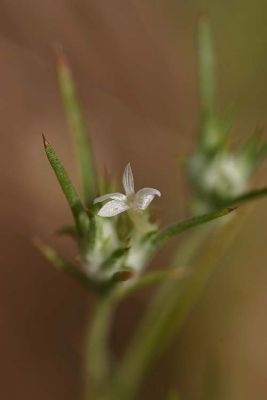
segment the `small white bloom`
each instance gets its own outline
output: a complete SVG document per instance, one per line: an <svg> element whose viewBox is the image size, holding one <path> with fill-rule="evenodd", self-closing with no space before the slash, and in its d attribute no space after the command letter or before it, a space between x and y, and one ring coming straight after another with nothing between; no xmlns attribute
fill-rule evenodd
<svg viewBox="0 0 267 400"><path fill-rule="evenodd" d="M237 196L241 194L245 191L247 185L248 177L248 169L242 159L233 155L227 154L215 158L215 159L209 166L203 175L203 183L205 187L208 191L213 191L221 197L232 197Z"/></svg>
<svg viewBox="0 0 267 400"><path fill-rule="evenodd" d="M155 196L161 196L161 193L157 189L149 188L144 188L135 193L134 188L134 180L132 170L129 162L124 171L122 183L126 194L118 193L112 193L104 195L99 197L94 200L94 204L110 199L112 200L108 202L99 210L98 215L104 217L111 217L121 213L130 209L141 210L145 210L149 205Z"/></svg>

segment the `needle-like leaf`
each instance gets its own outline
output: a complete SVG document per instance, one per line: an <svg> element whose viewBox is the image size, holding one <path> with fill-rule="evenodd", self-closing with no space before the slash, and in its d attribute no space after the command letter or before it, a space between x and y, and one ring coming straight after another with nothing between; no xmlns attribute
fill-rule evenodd
<svg viewBox="0 0 267 400"><path fill-rule="evenodd" d="M265 197L267 194L267 187L264 187L264 188L253 190L245 193L227 202L225 206L233 205L237 205L243 203L249 202L255 200L262 198L260 197Z"/></svg>
<svg viewBox="0 0 267 400"><path fill-rule="evenodd" d="M227 215L235 209L233 208L226 208L200 216L194 217L184 221L171 225L153 235L151 240L153 249L155 250L162 246L165 242L174 236L194 227L224 216Z"/></svg>
<svg viewBox="0 0 267 400"><path fill-rule="evenodd" d="M57 177L59 183L63 191L71 209L73 214L76 225L77 231L81 237L87 234L89 225L89 219L87 214L75 189L66 171L62 164L51 145L48 142L43 135L44 146L47 157Z"/></svg>
<svg viewBox="0 0 267 400"><path fill-rule="evenodd" d="M92 151L91 146L87 132L85 120L83 116L77 95L75 85L73 80L72 73L65 56L61 50L57 52L57 70L60 90L66 115L69 123L73 139L80 177L82 182L86 205L90 208L96 195L95 171Z"/></svg>
<svg viewBox="0 0 267 400"><path fill-rule="evenodd" d="M104 262L102 266L102 268L103 270L108 269L113 266L114 263L126 255L128 251L128 248L124 247L125 248L119 248L113 251L107 258Z"/></svg>
<svg viewBox="0 0 267 400"><path fill-rule="evenodd" d="M52 265L57 269L65 273L89 290L98 290L96 284L87 277L83 272L79 270L69 262L63 259L54 249L49 246L45 244L39 239L34 239L34 245L40 252L49 262Z"/></svg>
<svg viewBox="0 0 267 400"><path fill-rule="evenodd" d="M212 41L210 28L209 21L206 17L202 17L199 23L198 36L198 43L199 65L199 71L200 93L201 110L205 115L206 118L210 118L214 114L215 93L214 70L214 62Z"/></svg>

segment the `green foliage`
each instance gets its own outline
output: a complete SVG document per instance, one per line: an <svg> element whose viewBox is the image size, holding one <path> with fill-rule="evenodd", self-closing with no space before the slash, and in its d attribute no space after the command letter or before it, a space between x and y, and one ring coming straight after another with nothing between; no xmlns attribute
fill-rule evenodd
<svg viewBox="0 0 267 400"><path fill-rule="evenodd" d="M94 291L100 295L90 326L86 354L86 366L87 398L98 400L137 399L142 381L153 364L173 339L197 302L217 265L218 259L222 257L239 231L242 218L235 214L228 216L237 205L267 196L267 187L247 192L247 187L252 174L266 156L267 146L256 131L236 152L229 147L230 130L229 120L218 115L215 102L214 58L211 33L208 19L201 19L198 34L199 75L200 81L200 134L198 144L188 164L193 196L193 217L162 228L152 223L150 213L132 209L122 215L110 218L104 218L98 215L98 206L93 205L95 196L109 192L115 186L111 176L96 176L91 148L70 68L62 52L58 54L57 67L61 93L65 110L72 132L85 199L84 206L59 158L50 144L44 139L45 152L72 212L75 225L68 225L57 231L61 235L68 235L78 243L78 255L79 265L74 265L60 256L56 251L37 240L36 245L45 258L57 269L62 271L81 284L89 291ZM158 289L134 334L119 365L114 364L109 349L109 337L116 309L122 300L139 290L158 285ZM174 237L195 228L180 244L178 253L172 258L171 267L145 274L144 270L161 247ZM173 400L179 398L175 390L166 398Z"/></svg>
<svg viewBox="0 0 267 400"><path fill-rule="evenodd" d="M102 267L103 269L107 269L111 267L114 263L115 262L125 256L128 251L128 248L119 248L115 250L106 258L106 259L103 263Z"/></svg>
<svg viewBox="0 0 267 400"><path fill-rule="evenodd" d="M225 205L236 205L257 200L267 195L267 187L263 187L265 188L249 191L251 192L244 193L244 194L232 199L233 200L228 200L228 202L225 202Z"/></svg>
<svg viewBox="0 0 267 400"><path fill-rule="evenodd" d="M215 88L214 65L214 59L212 41L211 33L208 19L203 17L200 21L198 28L198 47L199 69L200 95L200 104L202 116L202 122L204 126L209 123L210 120L212 120L215 112Z"/></svg>
<svg viewBox="0 0 267 400"><path fill-rule="evenodd" d="M206 286L217 265L217 260L221 258L225 253L242 227L242 221L238 218L234 218L227 224L217 226L214 232L214 228L203 232L203 228L198 230L198 235L207 235L209 232L205 246L203 244L201 251L188 256L187 274L178 282L171 280L165 281L156 294L148 308L140 324L135 331L134 336L127 350L116 376L115 391L117 398L122 398L125 400L130 400L135 399L139 390L142 381L153 364L159 357L171 341L178 333L183 323L190 313ZM198 255L197 256L193 262L194 255Z"/></svg>
<svg viewBox="0 0 267 400"><path fill-rule="evenodd" d="M267 152L267 145L262 139L259 131L254 132L239 149L233 149L230 142L231 126L229 122L229 117L221 116L216 109L215 88L214 53L212 43L212 38L209 20L203 17L199 22L198 37L199 81L200 105L200 112L199 141L194 152L188 161L188 167L189 177L191 181L193 198L192 201L192 209L195 214L205 213L223 207L225 203L235 197L245 193L252 175L260 165L266 156Z"/></svg>
<svg viewBox="0 0 267 400"><path fill-rule="evenodd" d="M69 262L63 259L54 249L49 246L45 244L39 239L34 239L34 243L37 249L38 249L45 259L47 259L53 267L54 266L57 270L64 272L73 279L83 286L88 290L98 290L96 283L91 280L81 271L80 271L73 265Z"/></svg>
<svg viewBox="0 0 267 400"><path fill-rule="evenodd" d="M62 97L64 108L70 127L73 139L77 161L83 187L86 205L90 208L96 195L96 180L93 156L91 146L87 132L85 120L82 113L78 98L77 97L76 90L71 71L66 58L61 50L57 53L57 68L60 92Z"/></svg>
<svg viewBox="0 0 267 400"><path fill-rule="evenodd" d="M213 220L227 215L235 209L231 208L227 208L210 213L200 216L194 217L189 219L172 225L166 228L152 236L151 240L152 242L152 246L156 248L156 249L163 245L163 244L174 236L194 227L204 224Z"/></svg>
<svg viewBox="0 0 267 400"><path fill-rule="evenodd" d="M55 173L59 183L68 203L72 212L76 225L77 230L80 235L86 235L88 231L89 227L89 219L87 214L77 193L65 169L62 164L51 145L47 141L43 135L44 146L46 154L51 166Z"/></svg>

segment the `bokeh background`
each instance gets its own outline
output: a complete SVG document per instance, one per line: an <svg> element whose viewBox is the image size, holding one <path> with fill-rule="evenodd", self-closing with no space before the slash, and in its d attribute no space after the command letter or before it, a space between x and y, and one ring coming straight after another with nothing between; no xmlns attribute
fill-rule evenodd
<svg viewBox="0 0 267 400"><path fill-rule="evenodd" d="M125 163L131 160L138 186L149 185L159 188L164 195L156 207L163 224L186 215L188 191L179 162L193 149L198 117L197 61L195 47L195 34L198 15L204 12L210 15L217 57L218 99L221 110L232 104L237 106L234 141L238 143L256 127L267 123L267 5L265 0L184 1L180 0L46 0L0 0L0 174L1 178L0 215L1 227L0 258L0 390L2 399L74 400L82 398L83 377L82 372L85 331L94 300L68 278L57 273L44 261L31 244L31 238L39 235L67 255L73 255L74 251L69 241L55 238L54 233L59 226L70 221L71 216L43 152L40 132L45 132L76 182L71 142L58 93L53 49L56 44L62 44L71 62L86 116L99 170L106 168L119 179ZM172 349L162 357L145 384L140 399L165 399L166 388L170 383L179 389L184 400L205 400L206 376L212 371L214 385L220 388L215 400L262 400L267 398L267 270L266 266L267 202L262 200L257 203L236 243L229 251L197 307L193 311ZM147 299L145 294L133 298L119 310L112 338L112 346L119 353L129 338ZM266 184L266 162L255 180L255 186ZM157 266L164 267L163 256Z"/></svg>

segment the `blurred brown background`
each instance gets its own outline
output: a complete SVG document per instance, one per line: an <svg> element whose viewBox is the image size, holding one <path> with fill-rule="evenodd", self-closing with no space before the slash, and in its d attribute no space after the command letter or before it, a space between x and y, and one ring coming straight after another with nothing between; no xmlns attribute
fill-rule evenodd
<svg viewBox="0 0 267 400"><path fill-rule="evenodd" d="M0 344L0 398L4 400L26 399L51 400L70 400L82 398L82 353L85 331L91 300L77 285L55 271L42 259L31 244L31 238L37 235L56 245L65 254L73 254L68 242L54 238L53 233L60 225L70 221L70 214L43 152L40 132L45 132L74 177L74 166L72 150L58 92L54 64L53 47L61 42L71 62L88 122L99 169L106 168L119 177L126 162L132 161L138 186L149 184L160 189L164 195L157 207L163 224L186 214L186 189L178 161L192 149L197 121L197 69L194 39L198 14L206 11L210 15L216 45L219 101L222 108L229 104L239 105L235 126L237 143L256 126L267 123L267 5L264 0L202 1L162 0L78 0L36 1L0 0L0 121L1 145L0 149L1 193ZM216 399L238 400L267 399L267 329L266 200L258 202L240 238L224 260L223 264L185 326L176 346L162 358L144 387L143 399L165 399L165 389L171 381L181 392L183 400L204 400L206 372L212 367L222 392ZM117 349L126 342L145 300L144 296L136 297L121 309L113 340ZM259 186L266 181L266 164L254 182Z"/></svg>

